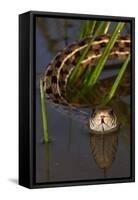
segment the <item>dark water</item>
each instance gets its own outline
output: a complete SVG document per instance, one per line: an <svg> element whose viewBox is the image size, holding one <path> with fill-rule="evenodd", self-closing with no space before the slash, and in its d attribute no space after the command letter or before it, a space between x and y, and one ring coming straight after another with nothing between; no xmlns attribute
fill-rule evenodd
<svg viewBox="0 0 138 200"><path fill-rule="evenodd" d="M130 177L130 130L126 127L121 129L118 134L116 134L115 138L117 142L115 155L113 156L115 157L112 164L109 168L105 170L100 168L96 163L94 157L92 153L93 145L92 147L93 139L88 130L85 121L84 123L80 120L76 120L73 116L72 110L68 112L68 116L54 108L49 102L46 102L48 121L48 127L50 139L51 141L48 145L42 144L43 132L41 108L40 93L38 84L39 82L40 75L44 70L46 66L56 54L59 50L63 48L67 43L71 43L78 38L80 30L82 27L82 21L71 20L53 19L37 18L36 35L36 182L46 182L74 180L88 180L109 178ZM118 70L104 71L101 77L102 78L117 74ZM130 98L126 97L121 100L125 102L129 105ZM115 23L111 26L111 30L114 27ZM112 138L112 134L110 140L110 141L115 141ZM92 112L88 110L84 112Z"/></svg>

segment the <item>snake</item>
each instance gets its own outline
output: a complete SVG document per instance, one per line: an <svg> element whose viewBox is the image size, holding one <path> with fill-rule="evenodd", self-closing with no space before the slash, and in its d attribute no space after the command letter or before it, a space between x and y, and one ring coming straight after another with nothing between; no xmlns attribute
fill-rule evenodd
<svg viewBox="0 0 138 200"><path fill-rule="evenodd" d="M51 101L57 104L61 104L67 106L74 106L68 101L67 94L67 87L69 78L72 72L75 68L80 57L84 51L88 46L92 39L92 36L89 36L79 41L77 41L67 46L59 52L57 54L47 66L42 75L41 78L43 85L44 91L47 95L47 97ZM114 130L118 127L118 121L116 116L113 110L109 107L103 108L96 108L96 110L90 117L89 122L89 126L92 131L96 133L106 133L110 132ZM85 68L89 66L89 64L95 64L101 56L111 37L111 34L101 34L103 35L98 35L95 39L91 44L87 54L84 58L80 63L79 68ZM120 35L117 39L113 47L110 52L108 59L123 60L127 57L130 52L131 39L129 35Z"/></svg>
<svg viewBox="0 0 138 200"><path fill-rule="evenodd" d="M116 115L111 106L98 106L93 112L89 119L89 126L91 131L96 134L102 133L103 134L107 133L116 132L118 129L120 125L120 124Z"/></svg>

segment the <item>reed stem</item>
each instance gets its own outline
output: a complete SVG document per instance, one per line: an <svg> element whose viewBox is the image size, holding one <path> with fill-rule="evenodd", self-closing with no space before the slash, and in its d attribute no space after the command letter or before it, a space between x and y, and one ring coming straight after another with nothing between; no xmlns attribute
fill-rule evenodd
<svg viewBox="0 0 138 200"><path fill-rule="evenodd" d="M91 77L90 78L87 83L87 87L91 87L95 84L98 79L105 64L107 60L111 50L113 47L119 34L120 34L120 32L122 29L125 23L124 22L120 22L116 27L110 39L110 40L104 50L94 70Z"/></svg>
<svg viewBox="0 0 138 200"><path fill-rule="evenodd" d="M94 20L90 23L89 34L89 35L93 35L94 34L94 30L96 25L96 20Z"/></svg>
<svg viewBox="0 0 138 200"><path fill-rule="evenodd" d="M101 57L100 58L94 70L92 70L92 72L90 76L87 76L87 79L85 79L85 82L80 92L76 92L75 98L82 96L85 97L85 94L89 92L96 83L100 75L107 60L109 56L110 52L114 45L119 34L123 27L125 23L121 22L119 23L118 23L110 39L110 40L104 50ZM102 24L102 26L98 32L100 31L101 34L101 32L103 33L108 31L110 24L110 22L105 22L107 23ZM88 67L93 67L93 63ZM100 22L99 21L98 27L100 26Z"/></svg>
<svg viewBox="0 0 138 200"><path fill-rule="evenodd" d="M117 89L121 81L126 70L128 64L130 60L130 56L131 58L130 53L127 58L121 68L115 81L111 88L111 89L108 95L102 100L102 104L106 105L113 97L114 96Z"/></svg>
<svg viewBox="0 0 138 200"><path fill-rule="evenodd" d="M44 142L47 143L49 142L48 128L47 123L46 109L45 98L45 93L44 92L42 80L40 80L40 92L41 100L42 114L43 125L44 135Z"/></svg>
<svg viewBox="0 0 138 200"><path fill-rule="evenodd" d="M78 78L80 75L82 70L79 70L81 62L85 57L87 54L90 48L92 43L95 39L97 35L101 30L103 27L105 22L102 21L102 23L101 21L97 29L94 34L94 35L90 41L88 45L84 50L78 61L76 66L71 75L69 79L69 84L73 84L74 82L74 80L78 79Z"/></svg>
<svg viewBox="0 0 138 200"><path fill-rule="evenodd" d="M104 34L107 34L108 31L110 26L111 22L106 22L104 30Z"/></svg>

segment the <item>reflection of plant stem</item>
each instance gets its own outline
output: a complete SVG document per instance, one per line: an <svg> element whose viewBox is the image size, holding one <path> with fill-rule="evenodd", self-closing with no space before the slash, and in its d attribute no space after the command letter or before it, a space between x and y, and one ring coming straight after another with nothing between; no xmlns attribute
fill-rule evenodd
<svg viewBox="0 0 138 200"><path fill-rule="evenodd" d="M68 131L69 129L68 133L69 131L68 145L68 150L70 151L71 150L72 136L73 131L72 128L73 128L72 123L73 123L72 118L72 111L70 107L69 110L70 111L69 114L69 127Z"/></svg>
<svg viewBox="0 0 138 200"><path fill-rule="evenodd" d="M108 95L102 100L102 104L104 104L104 105L108 103L113 97L122 79L126 69L130 60L130 53L122 66L121 70L120 70L116 79L113 85L112 86L110 91Z"/></svg>
<svg viewBox="0 0 138 200"><path fill-rule="evenodd" d="M46 147L45 151L46 149L45 154L46 152L46 177L48 181L50 179L50 175L49 164L49 144L46 144L45 148Z"/></svg>
<svg viewBox="0 0 138 200"><path fill-rule="evenodd" d="M40 80L40 89L41 99L42 113L43 124L44 134L44 142L47 143L49 142L48 130L47 123L46 109L45 100L45 93L44 92L42 80Z"/></svg>

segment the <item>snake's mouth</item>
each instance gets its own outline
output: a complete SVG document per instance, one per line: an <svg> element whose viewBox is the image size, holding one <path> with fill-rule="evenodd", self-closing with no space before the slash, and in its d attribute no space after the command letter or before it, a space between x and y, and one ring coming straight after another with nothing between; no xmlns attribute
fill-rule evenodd
<svg viewBox="0 0 138 200"><path fill-rule="evenodd" d="M100 108L102 107L98 108L94 111L89 119L89 124L90 130L94 133L104 134L106 133L113 132L117 130L119 126L119 121L118 123L117 117L112 108L108 107L106 107Z"/></svg>
<svg viewBox="0 0 138 200"><path fill-rule="evenodd" d="M104 120L106 117L105 115L100 115L101 124L105 124L105 121ZM108 116L107 117L108 117Z"/></svg>

